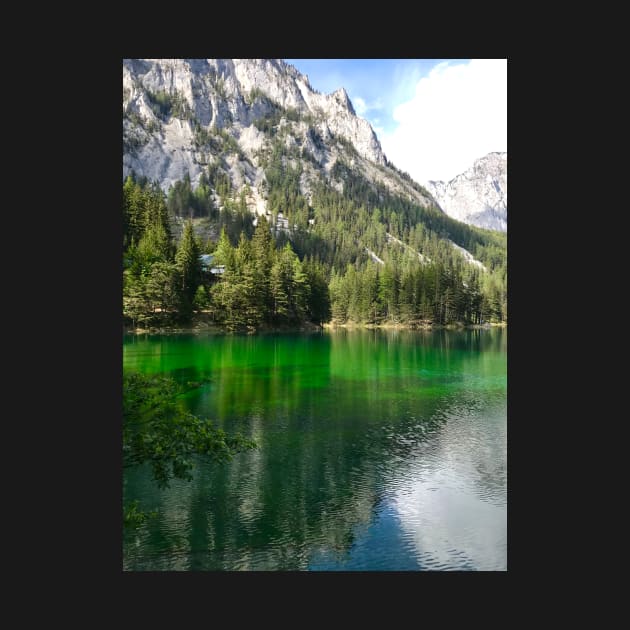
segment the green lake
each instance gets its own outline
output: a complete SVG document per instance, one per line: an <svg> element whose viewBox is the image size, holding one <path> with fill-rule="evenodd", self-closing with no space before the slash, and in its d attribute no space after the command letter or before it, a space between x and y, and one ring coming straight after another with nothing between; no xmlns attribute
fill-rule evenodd
<svg viewBox="0 0 630 630"><path fill-rule="evenodd" d="M507 329L495 329L448 331L343 330L330 332L244 336L190 334L123 336L123 368L150 374L168 374L180 382L205 381L185 397L191 411L229 432L238 432L257 441L259 449L239 454L228 464L214 464L198 456L192 482L174 480L168 489L158 490L147 467L123 470L124 500L138 499L142 509L158 513L138 528L123 531L123 570L340 570L344 571L507 570Z"/></svg>

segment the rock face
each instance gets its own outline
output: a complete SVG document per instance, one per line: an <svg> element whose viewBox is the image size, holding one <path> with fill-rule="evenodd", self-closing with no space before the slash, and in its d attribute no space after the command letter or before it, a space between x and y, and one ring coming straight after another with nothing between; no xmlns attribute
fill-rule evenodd
<svg viewBox="0 0 630 630"><path fill-rule="evenodd" d="M435 205L435 201L427 191L407 178L389 164L370 124L357 115L343 87L332 94L321 94L310 86L308 79L292 66L280 60L266 59L123 59L123 178L133 169L136 174L158 182L164 191L188 174L194 189L208 167L218 167L229 175L232 185L237 191L246 184L252 189L248 203L252 211L264 212L265 152L271 150L271 139L281 139L285 146L304 167L300 185L302 194L309 196L312 184L317 178L326 177L340 158L353 169L424 206Z"/></svg>
<svg viewBox="0 0 630 630"><path fill-rule="evenodd" d="M462 222L484 228L507 232L507 152L492 152L474 162L473 166L447 183L440 181L430 181L426 186L446 214Z"/></svg>

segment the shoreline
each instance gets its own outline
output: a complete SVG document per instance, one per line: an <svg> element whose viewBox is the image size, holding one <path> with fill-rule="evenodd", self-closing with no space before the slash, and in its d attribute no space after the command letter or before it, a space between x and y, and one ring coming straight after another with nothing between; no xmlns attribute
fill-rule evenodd
<svg viewBox="0 0 630 630"><path fill-rule="evenodd" d="M341 328L352 330L357 329L378 329L401 330L475 330L495 328L506 328L508 322L480 324L463 324L459 323L442 325L438 324L429 324L415 325L391 323L375 324L364 324L350 323L340 324L331 322L323 324L323 328L333 330Z"/></svg>
<svg viewBox="0 0 630 630"><path fill-rule="evenodd" d="M123 326L123 334L214 334L218 335L241 334L251 335L277 333L297 333L345 330L403 330L418 331L451 330L457 331L470 330L486 330L494 328L507 328L507 322L479 324L448 324L444 325L434 324L413 325L392 323L372 324L347 323L341 324L330 322L319 325L310 323L299 326L266 326L251 330L229 331L223 327L213 324L196 322L187 326L157 327L144 328L140 327Z"/></svg>

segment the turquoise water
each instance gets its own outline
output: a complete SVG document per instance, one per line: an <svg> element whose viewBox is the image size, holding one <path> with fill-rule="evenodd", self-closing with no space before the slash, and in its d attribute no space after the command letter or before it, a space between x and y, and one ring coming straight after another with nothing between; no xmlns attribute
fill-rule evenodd
<svg viewBox="0 0 630 630"><path fill-rule="evenodd" d="M208 380L186 397L193 413L210 419L227 431L239 431L258 442L260 449L237 455L232 462L218 466L198 457L192 482L174 481L169 489L158 490L146 468L124 470L124 500L138 499L142 508L158 513L138 529L124 532L123 564L127 570L507 570L507 331L493 330L415 332L362 330L300 334L241 336L169 335L124 336L124 370L169 374L180 382Z"/></svg>

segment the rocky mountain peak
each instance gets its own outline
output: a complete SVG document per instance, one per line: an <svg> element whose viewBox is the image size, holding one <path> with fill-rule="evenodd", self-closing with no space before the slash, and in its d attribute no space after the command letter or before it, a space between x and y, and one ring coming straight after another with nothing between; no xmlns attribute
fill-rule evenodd
<svg viewBox="0 0 630 630"><path fill-rule="evenodd" d="M254 157L265 145L265 135L257 127L263 119L277 125L276 117L287 111L292 124L291 135L295 141L313 154L325 170L329 169L339 156L327 143L333 136L348 142L361 157L379 165L385 165L385 158L380 144L369 123L357 115L345 90L341 88L329 95L319 93L311 87L309 80L294 67L278 59L123 59L124 176L132 169L138 174L160 182L165 190L188 172L193 183L197 182L208 161L213 137L218 134L229 135L233 140L231 147L240 149L240 162L249 162L249 167L242 165L240 174L234 173L235 184L246 182L254 186L263 177ZM312 138L321 138L326 146L313 146Z"/></svg>
<svg viewBox="0 0 630 630"><path fill-rule="evenodd" d="M228 175L232 187L238 192L246 183L253 192L250 210L260 212L264 207L265 170L270 151L280 143L292 169L299 162L304 170L299 184L301 193L308 198L314 181L329 178L339 160L375 184L381 183L397 194L402 194L424 206L435 205L428 192L407 178L388 163L378 139L369 122L357 115L345 89L341 88L330 94L320 93L311 86L308 78L293 66L278 59L123 59L123 178L131 172L158 182L165 192L188 174L194 190L210 167ZM337 180L331 184L339 189L343 188L343 181Z"/></svg>
<svg viewBox="0 0 630 630"><path fill-rule="evenodd" d="M447 183L440 181L428 181L427 187L445 213L462 222L484 228L507 232L507 152L492 152L474 161L469 169L453 178Z"/></svg>
<svg viewBox="0 0 630 630"><path fill-rule="evenodd" d="M356 113L353 107L349 97L345 89L342 87L337 90L330 95L335 99L335 101L343 107L348 110L351 114L356 116Z"/></svg>

